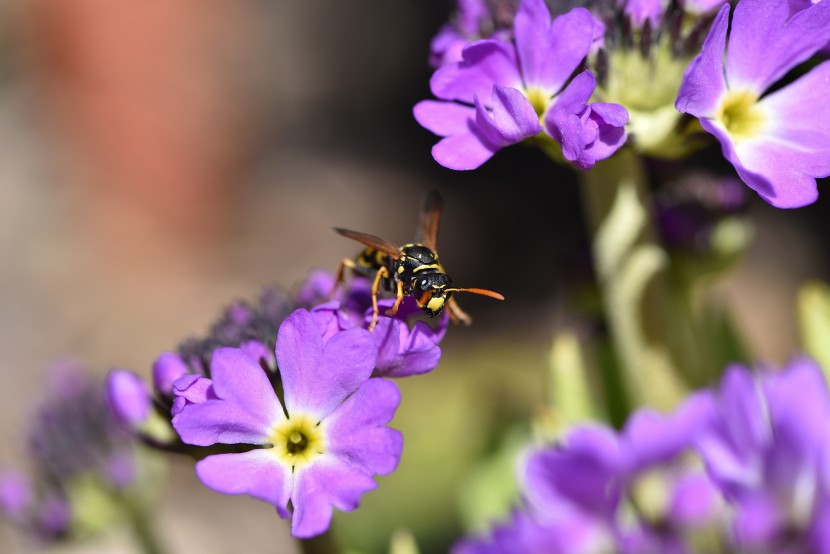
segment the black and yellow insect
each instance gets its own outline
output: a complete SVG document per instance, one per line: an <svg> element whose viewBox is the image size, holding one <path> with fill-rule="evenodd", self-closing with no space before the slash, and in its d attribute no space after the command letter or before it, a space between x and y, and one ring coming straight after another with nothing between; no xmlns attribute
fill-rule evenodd
<svg viewBox="0 0 830 554"><path fill-rule="evenodd" d="M420 308L430 317L436 317L446 307L453 322L471 324L472 318L462 311L452 296L454 292L468 292L503 300L503 295L486 289L455 287L439 261L436 249L443 200L437 191L430 191L421 215L417 242L398 246L373 235L341 228L334 228L337 233L367 246L354 260L347 258L342 260L337 273L337 283L343 282L345 268L350 268L354 273L374 279L371 290L373 306L373 314L369 329L373 329L377 322L378 313L377 294L381 287L396 294L396 301L386 314L395 315L405 295L412 296Z"/></svg>

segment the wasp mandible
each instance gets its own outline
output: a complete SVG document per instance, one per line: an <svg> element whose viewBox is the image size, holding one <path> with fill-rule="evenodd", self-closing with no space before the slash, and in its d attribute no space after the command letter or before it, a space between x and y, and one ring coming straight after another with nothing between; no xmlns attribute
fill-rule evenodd
<svg viewBox="0 0 830 554"><path fill-rule="evenodd" d="M371 291L373 313L369 331L375 327L378 317L378 307L377 296L381 286L389 292L394 292L396 296L395 304L387 311L387 315L395 315L405 295L412 296L420 308L430 317L436 317L446 307L451 318L455 323L462 322L469 326L473 319L459 307L452 295L457 292L468 292L503 300L503 295L493 291L477 288L460 288L455 286L439 261L437 251L437 239L443 203L440 193L434 190L428 194L421 216L416 242L398 246L373 235L336 227L335 231L341 235L364 244L366 248L355 259L345 258L340 263L337 274L337 284L343 282L345 269L349 268L356 274L373 279Z"/></svg>

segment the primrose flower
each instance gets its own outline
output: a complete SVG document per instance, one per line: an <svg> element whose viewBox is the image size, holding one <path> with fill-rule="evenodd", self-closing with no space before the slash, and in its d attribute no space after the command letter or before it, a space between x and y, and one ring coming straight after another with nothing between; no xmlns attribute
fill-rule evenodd
<svg viewBox="0 0 830 554"><path fill-rule="evenodd" d="M821 371L813 360L796 359L781 372L752 373L737 365L727 369L717 396L718 403L717 418L706 434L699 439L699 450L713 478L737 507L734 528L735 542L739 548L754 552L827 552L830 545L830 474L827 469L830 458L830 397Z"/></svg>
<svg viewBox="0 0 830 554"><path fill-rule="evenodd" d="M816 178L830 175L830 106L826 101L827 84L830 79L830 62L821 63L791 83L773 92L766 92L793 68L813 55L830 41L830 2L819 2L791 15L788 0L740 0L734 10L730 27L728 6L721 7L700 53L686 71L676 102L677 110L698 117L703 128L718 139L725 157L732 163L741 179L769 203L779 208L795 208L814 202L817 197Z"/></svg>
<svg viewBox="0 0 830 554"><path fill-rule="evenodd" d="M615 152L625 141L624 126L629 116L622 106L606 103L588 103L596 84L593 74L587 70L570 79L594 45L596 22L587 10L578 8L553 19L543 0L522 0L513 22L513 41L490 39L473 42L463 49L461 61L443 66L433 74L430 84L433 93L440 101L424 100L414 107L415 118L422 126L444 138L433 147L432 154L438 163L450 169L468 170L477 168L502 148L529 139L540 138L543 147L552 148L558 142L563 157L581 169L586 169Z"/></svg>
<svg viewBox="0 0 830 554"><path fill-rule="evenodd" d="M397 387L389 381L371 377L378 349L370 332L357 328L347 329L324 339L323 330L308 311L300 309L289 316L279 328L276 355L284 397L280 401L266 371L240 349L220 348L214 352L210 368L210 393L197 401L187 404L173 419L173 425L185 443L201 446L220 444L255 445L250 451L211 455L196 463L197 475L207 487L226 494L246 494L274 505L282 518L292 518L292 533L298 537L310 537L324 532L329 526L333 508L348 511L356 508L362 494L377 487L372 475L390 473L397 465L402 451L402 435L388 426L401 399Z"/></svg>

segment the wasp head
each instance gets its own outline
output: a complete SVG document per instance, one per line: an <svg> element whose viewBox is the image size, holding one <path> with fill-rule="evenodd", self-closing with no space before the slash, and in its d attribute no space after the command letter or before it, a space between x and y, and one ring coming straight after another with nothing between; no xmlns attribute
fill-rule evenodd
<svg viewBox="0 0 830 554"><path fill-rule="evenodd" d="M430 317L435 317L440 314L444 307L446 302L452 296L452 291L446 289L452 288L452 282L448 275L440 272L436 272L423 275L419 275L414 281L412 285L412 292L418 306Z"/></svg>

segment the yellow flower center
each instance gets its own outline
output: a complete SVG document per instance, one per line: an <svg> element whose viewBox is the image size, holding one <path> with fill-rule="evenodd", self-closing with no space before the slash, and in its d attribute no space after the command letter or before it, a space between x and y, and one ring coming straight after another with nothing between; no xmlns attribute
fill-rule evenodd
<svg viewBox="0 0 830 554"><path fill-rule="evenodd" d="M759 104L757 94L748 90L728 91L721 101L713 116L714 120L719 122L728 132L735 143L754 138L762 132L767 119L767 115Z"/></svg>
<svg viewBox="0 0 830 554"><path fill-rule="evenodd" d="M272 452L278 460L293 471L310 463L325 452L326 443L325 434L319 425L306 415L299 415L289 418L275 427L271 435Z"/></svg>
<svg viewBox="0 0 830 554"><path fill-rule="evenodd" d="M530 102L538 116L541 118L549 106L551 98L545 91L539 88L529 88L525 90L525 96Z"/></svg>

